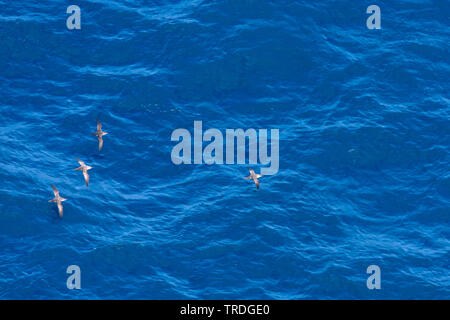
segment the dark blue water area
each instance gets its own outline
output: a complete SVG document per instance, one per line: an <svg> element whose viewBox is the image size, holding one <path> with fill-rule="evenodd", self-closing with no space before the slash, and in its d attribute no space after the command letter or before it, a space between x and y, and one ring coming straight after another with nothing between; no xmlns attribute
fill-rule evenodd
<svg viewBox="0 0 450 320"><path fill-rule="evenodd" d="M449 1L336 1L200 0L140 1L136 0L0 1L0 299L448 299L450 295L450 171L449 23L450 9ZM260 178L260 190L246 177L250 166L258 173L263 165L235 164L173 164L171 133L179 127L193 132L194 120L202 121L203 129L279 129L279 172ZM72 3L81 7L81 30L66 29L67 8ZM368 30L366 8L374 3L381 8L381 30ZM68 265L81 267L81 290L69 290L66 285ZM381 267L381 290L369 290L366 285L369 265ZM55 184L65 198L63 219L59 218L50 185ZM91 166L89 188L85 185L76 160L77 156ZM107 132L101 152L94 133L98 118Z"/></svg>

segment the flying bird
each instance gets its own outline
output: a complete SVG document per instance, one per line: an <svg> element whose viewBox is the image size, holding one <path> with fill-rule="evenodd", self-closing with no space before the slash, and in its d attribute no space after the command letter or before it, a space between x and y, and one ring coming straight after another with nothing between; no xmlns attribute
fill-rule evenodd
<svg viewBox="0 0 450 320"><path fill-rule="evenodd" d="M254 170L250 169L249 168L250 176L243 178L246 179L253 179L254 183L255 182L257 189L259 189L259 185L260 185L258 178L262 177L262 175L260 174L255 174Z"/></svg>
<svg viewBox="0 0 450 320"><path fill-rule="evenodd" d="M58 207L59 215L60 218L64 217L63 216L63 209L62 202L67 200L59 195L59 192L57 188L52 184L52 188L55 196L55 198L51 200L48 201L51 202L56 202Z"/></svg>
<svg viewBox="0 0 450 320"><path fill-rule="evenodd" d="M84 162L77 158L76 159L80 165L81 166L73 170L81 170L83 174L86 184L87 187L89 184L89 175L87 171L93 168L91 166L87 166Z"/></svg>
<svg viewBox="0 0 450 320"><path fill-rule="evenodd" d="M91 135L93 135L98 137L99 145L99 152L102 148L103 144L103 136L108 134L108 132L102 131L102 126L101 122L97 120L97 130L96 132Z"/></svg>

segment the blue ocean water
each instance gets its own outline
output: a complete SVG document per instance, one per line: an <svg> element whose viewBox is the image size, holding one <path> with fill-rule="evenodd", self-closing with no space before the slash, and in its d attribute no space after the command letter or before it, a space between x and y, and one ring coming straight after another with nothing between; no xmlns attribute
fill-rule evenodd
<svg viewBox="0 0 450 320"><path fill-rule="evenodd" d="M179 0L161 1L126 0L0 1L0 299L448 299L450 295L450 173L449 20L450 2L438 0L358 1ZM280 129L279 173L262 177L260 189L241 177L248 176L248 165L173 165L171 133L177 128L193 129L194 120L202 120L204 129ZM381 7L381 30L368 30L366 8L373 3ZM81 7L81 30L66 29L67 9L72 3ZM381 290L369 290L366 285L368 265L378 265L381 270ZM82 290L67 290L68 265L80 266ZM64 219L58 218L56 206L47 201L53 197L51 183L69 200L64 203ZM102 120L104 130L110 132L100 153L95 136L96 120ZM75 157L92 166L90 186L86 188Z"/></svg>

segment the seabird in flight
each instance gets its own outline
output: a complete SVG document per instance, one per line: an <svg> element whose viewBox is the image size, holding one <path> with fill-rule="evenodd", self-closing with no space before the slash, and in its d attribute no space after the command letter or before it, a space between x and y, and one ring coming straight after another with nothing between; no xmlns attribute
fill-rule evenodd
<svg viewBox="0 0 450 320"><path fill-rule="evenodd" d="M80 165L81 166L73 170L80 170L84 173L83 174L87 187L89 184L89 175L87 171L93 168L91 166L87 166L84 162L77 158L76 158L78 162Z"/></svg>
<svg viewBox="0 0 450 320"><path fill-rule="evenodd" d="M102 148L103 144L103 140L102 136L106 135L109 133L107 132L102 131L102 126L101 122L97 120L97 132L96 132L91 135L97 136L99 141L99 152Z"/></svg>
<svg viewBox="0 0 450 320"><path fill-rule="evenodd" d="M59 192L57 188L52 184L52 188L55 196L55 198L51 200L48 201L51 202L56 202L57 204L59 213L59 217L62 218L63 216L63 209L62 202L68 200L64 198L62 198L59 194Z"/></svg>
<svg viewBox="0 0 450 320"><path fill-rule="evenodd" d="M253 179L254 183L255 182L257 189L259 189L259 183L260 185L258 178L262 177L262 175L260 174L255 174L254 170L250 169L249 168L250 176L243 178L246 179Z"/></svg>

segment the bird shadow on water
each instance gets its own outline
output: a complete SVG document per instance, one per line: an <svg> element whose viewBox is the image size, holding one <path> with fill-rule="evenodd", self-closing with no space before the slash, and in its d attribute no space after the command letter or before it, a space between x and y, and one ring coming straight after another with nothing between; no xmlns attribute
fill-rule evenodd
<svg viewBox="0 0 450 320"><path fill-rule="evenodd" d="M101 160L105 159L105 156L103 154L93 153L88 156L97 160Z"/></svg>
<svg viewBox="0 0 450 320"><path fill-rule="evenodd" d="M53 222L57 222L63 220L59 216L58 208L57 208L56 204L52 203L49 203L49 208L47 209L48 219ZM52 205L54 206L51 206Z"/></svg>

